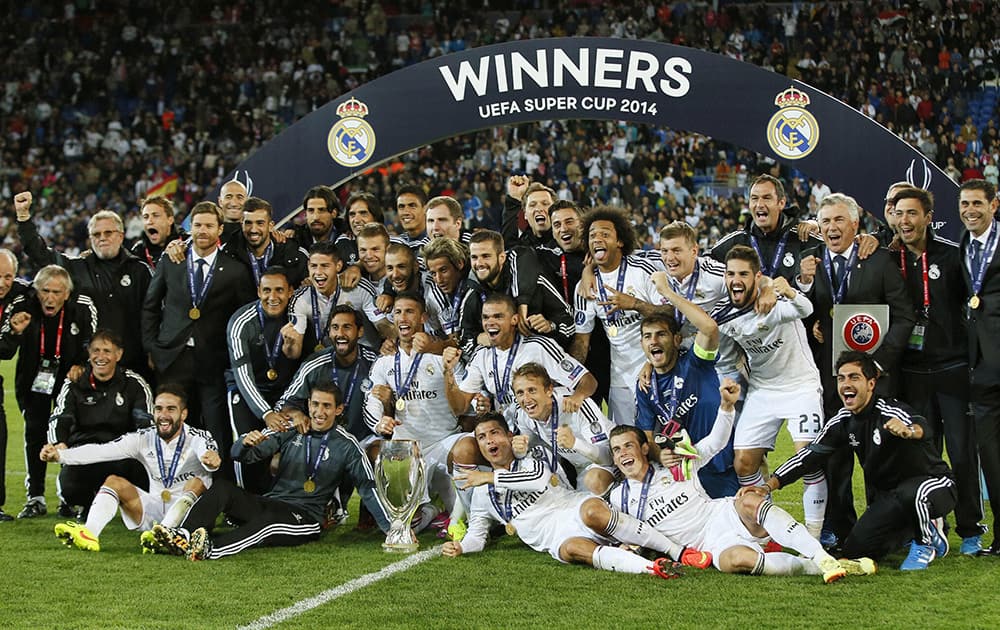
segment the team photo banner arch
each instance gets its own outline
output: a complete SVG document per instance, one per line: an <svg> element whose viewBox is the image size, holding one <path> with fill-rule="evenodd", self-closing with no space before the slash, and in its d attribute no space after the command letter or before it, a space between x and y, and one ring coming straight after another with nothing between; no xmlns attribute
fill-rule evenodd
<svg viewBox="0 0 1000 630"><path fill-rule="evenodd" d="M761 153L857 198L861 205L881 218L884 194L890 184L901 179L931 191L936 199L935 226L942 235L956 240L961 228L957 212L958 187L944 172L903 140L848 105L802 82L714 53L654 42L601 38L556 38L520 41L477 48L428 60L373 80L304 117L246 159L228 177L252 183L252 194L272 202L277 222L299 209L304 191L318 184L337 186L395 156L442 139L482 129L543 120L589 119L625 121L691 131Z"/></svg>

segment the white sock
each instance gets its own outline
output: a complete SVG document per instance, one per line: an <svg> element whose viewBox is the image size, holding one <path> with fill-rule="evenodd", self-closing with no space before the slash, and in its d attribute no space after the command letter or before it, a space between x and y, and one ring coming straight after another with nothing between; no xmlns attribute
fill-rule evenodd
<svg viewBox="0 0 1000 630"><path fill-rule="evenodd" d="M819 471L815 473L808 474L803 477L804 488L803 495L804 521L810 534L818 539L824 520L828 495L828 486L823 472Z"/></svg>
<svg viewBox="0 0 1000 630"><path fill-rule="evenodd" d="M814 574L809 572L818 569L814 563L807 559L782 552L774 552L770 553L762 553L761 558L754 570L753 575L780 575L784 576L806 574Z"/></svg>
<svg viewBox="0 0 1000 630"><path fill-rule="evenodd" d="M765 484L764 479L759 469L748 475L744 476L738 476L738 484L743 487L750 486L761 486Z"/></svg>
<svg viewBox="0 0 1000 630"><path fill-rule="evenodd" d="M450 522L453 523L464 519L470 508L472 495L472 489L460 489L455 486L456 500L450 514ZM453 470L473 471L477 469L477 466L473 464L461 464L453 461Z"/></svg>
<svg viewBox="0 0 1000 630"><path fill-rule="evenodd" d="M95 537L99 537L103 529L114 517L117 511L119 504L119 499L116 493L111 488L102 485L99 489L97 494L91 504L86 523L86 527Z"/></svg>
<svg viewBox="0 0 1000 630"><path fill-rule="evenodd" d="M184 519L197 499L197 496L191 491L184 491L174 502L167 511L161 523L164 527L177 527Z"/></svg>
<svg viewBox="0 0 1000 630"><path fill-rule="evenodd" d="M627 514L610 507L611 516L605 534L613 539L629 544L633 544L667 554L673 559L678 560L684 548L658 531L651 525Z"/></svg>
<svg viewBox="0 0 1000 630"><path fill-rule="evenodd" d="M606 546L597 546L594 551L592 557L592 563L595 568L608 571L638 574L651 574L651 563L640 556L624 549Z"/></svg>
<svg viewBox="0 0 1000 630"><path fill-rule="evenodd" d="M433 471L429 485L431 495L439 497L445 510L451 511L456 501L456 490L450 475L445 468L436 468Z"/></svg>
<svg viewBox="0 0 1000 630"><path fill-rule="evenodd" d="M817 539L810 535L807 529L783 509L775 505L769 500L765 500L759 505L756 516L757 521L768 533L773 540L786 548L793 549L803 556L812 558L824 552Z"/></svg>

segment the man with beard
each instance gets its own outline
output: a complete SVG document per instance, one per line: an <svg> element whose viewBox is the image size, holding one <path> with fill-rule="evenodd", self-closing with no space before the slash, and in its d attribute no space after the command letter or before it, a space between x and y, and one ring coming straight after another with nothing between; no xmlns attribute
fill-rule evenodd
<svg viewBox="0 0 1000 630"><path fill-rule="evenodd" d="M11 313L0 333L0 359L11 359L17 352L18 358L15 374L15 395L25 423L24 435L27 476L25 483L29 498L17 518L32 518L46 514L45 491L45 463L37 457L44 445L56 387L68 377L76 378L82 373L87 359L86 346L96 329L97 313L89 297L81 295L71 298L73 291L72 279L65 269L56 265L49 265L38 271L33 282L34 291L17 298L8 307ZM67 507L62 516L72 516Z"/></svg>
<svg viewBox="0 0 1000 630"><path fill-rule="evenodd" d="M390 242L385 251L384 265L386 274L382 280L382 293L376 298L376 306L380 312L387 314L391 312L395 296L404 292L415 292L422 293L421 278L417 256L408 246L397 242ZM393 332L386 339L396 339Z"/></svg>
<svg viewBox="0 0 1000 630"><path fill-rule="evenodd" d="M208 429L225 454L232 439L226 406L226 389L224 371L228 363L228 354L219 341L225 338L227 322L235 311L252 300L255 294L252 276L246 267L219 249L218 244L223 229L221 209L212 202L199 202L191 211L191 245L182 264L163 259L155 273L142 309L143 346L149 351L160 382L173 382L185 387L188 394L189 419L192 424Z"/></svg>
<svg viewBox="0 0 1000 630"><path fill-rule="evenodd" d="M357 240L364 227L372 223L383 224L384 220L383 214L377 199L373 194L366 192L356 192L349 196L346 204L348 229L342 234L338 236L335 242L342 259L348 265L357 265L360 260L359 245Z"/></svg>
<svg viewBox="0 0 1000 630"><path fill-rule="evenodd" d="M74 447L86 444L110 442L126 433L144 428L151 423L152 399L148 384L137 373L118 367L122 354L121 341L117 334L106 329L99 329L93 335L87 348L89 365L77 378L65 380L62 384L48 427L48 443L59 448ZM135 484L142 484L144 479L138 466L128 458L123 461L108 461L98 464L65 468L60 471L58 487L61 504L70 508L89 506L104 479L112 474L124 477Z"/></svg>
<svg viewBox="0 0 1000 630"><path fill-rule="evenodd" d="M474 234L469 242L470 264L474 277L469 278L470 291L466 293L461 306L462 349L464 357L471 358L475 345L489 345L489 336L484 333L482 327L482 306L489 293L501 293L511 295L515 300L523 317L519 323L523 334L534 333L549 336L565 347L573 338L575 327L569 307L556 288L543 276L527 279L519 273L517 267L523 262L533 269L538 269L538 263L530 249L524 248L515 253L504 251L504 238L497 232L486 230Z"/></svg>
<svg viewBox="0 0 1000 630"><path fill-rule="evenodd" d="M503 213L501 234L506 242L531 247L550 243L552 237L549 207L559 199L554 191L538 182L530 183L530 179L524 175L516 175L509 178Z"/></svg>
<svg viewBox="0 0 1000 630"><path fill-rule="evenodd" d="M229 352L229 367L226 371L229 415L234 433L240 435L267 427L279 431L287 428L287 419L271 410L300 365L303 351L302 337L288 320L288 307L291 289L284 271L279 268L269 268L262 274L258 288L259 299L238 309L228 321L226 338ZM236 478L238 485L255 492L263 492L269 483L269 469L266 462L262 462L246 469L236 462ZM301 422L295 425L300 432L307 430L307 423Z"/></svg>
<svg viewBox="0 0 1000 630"><path fill-rule="evenodd" d="M150 197L143 200L140 205L140 213L143 223L143 235L131 247L131 253L148 264L154 271L168 243L175 240L187 238L187 233L175 224L174 207L172 201L164 197Z"/></svg>
<svg viewBox="0 0 1000 630"><path fill-rule="evenodd" d="M223 244L223 249L250 269L254 277L255 285L259 285L263 272L274 265L283 268L289 283L294 288L299 287L307 275L307 255L293 239L279 243L274 240L271 233L274 226L272 218L273 209L270 203L257 197L250 197L245 202L242 213L242 229L227 238Z"/></svg>
<svg viewBox="0 0 1000 630"><path fill-rule="evenodd" d="M67 269L78 293L89 296L97 310L98 327L110 329L122 337L124 347L123 366L142 374L149 374L149 367L143 347L140 321L135 316L141 309L151 278L151 268L123 248L124 224L116 213L106 210L95 213L88 222L91 248L80 257L71 257L58 252L46 245L31 219L32 196L30 192L21 192L14 199L19 239L28 258L37 268L53 263Z"/></svg>
<svg viewBox="0 0 1000 630"><path fill-rule="evenodd" d="M812 305L806 297L791 287L782 275L772 281L779 300L766 315L753 310L758 297L757 282L762 275L756 251L748 247L737 245L727 252L726 271L728 298L719 302L712 314L721 334L737 342L747 356L749 386L743 410L734 435L734 467L741 486L759 486L765 484L760 469L766 454L773 451L782 422L786 421L795 448L800 451L819 434L823 418L822 391L819 373L809 347L806 330L801 320L812 315ZM827 483L822 471L815 471L804 477L803 505L805 525L810 534L818 539L822 529L827 496Z"/></svg>
<svg viewBox="0 0 1000 630"><path fill-rule="evenodd" d="M337 249L333 243L320 241L310 247L308 262L310 283L296 290L292 298L289 309L293 317L296 331L304 337L304 347L308 350L321 351L325 345L325 334L333 307L343 304L364 312L368 321L362 343L375 351L380 347L383 339L391 335L391 325L386 316L375 304L376 293L375 286L369 281L361 279L355 288L348 289L341 286L338 277L343 265Z"/></svg>
<svg viewBox="0 0 1000 630"><path fill-rule="evenodd" d="M62 463L64 468L124 459L135 460L144 468L148 477L149 492L117 475L108 475L90 506L85 524L71 522L56 524L55 533L65 544L89 551L100 551L100 534L120 508L122 520L129 530L143 530L140 541L144 553L157 550L150 531L156 522L168 527L176 527L199 496L212 485L212 474L221 464L216 444L208 432L191 427L185 423L187 416L186 398L182 388L167 383L157 389L153 409L154 426L126 434L111 442L85 445L67 448L49 444L40 453L42 461Z"/></svg>
<svg viewBox="0 0 1000 630"><path fill-rule="evenodd" d="M30 293L30 285L17 277L18 263L16 256L8 249L0 248L0 330L9 325L9 320L12 312L10 307L14 300ZM6 500L6 458L8 435L7 418L4 406L3 379L0 375L0 522L12 521L13 517L4 512L2 508Z"/></svg>
<svg viewBox="0 0 1000 630"><path fill-rule="evenodd" d="M843 451L856 455L864 473L867 507L842 544L845 557L871 557L877 560L909 540L911 549L900 570L923 570L933 559L946 555L950 547L940 525L940 519L953 509L956 499L955 485L949 467L936 452L926 420L900 401L883 397L875 392L879 371L874 359L865 353L850 351L840 354L836 364L838 393L844 407L829 418L818 436L775 470L766 485L773 492L822 467L823 461L833 453Z"/></svg>
<svg viewBox="0 0 1000 630"><path fill-rule="evenodd" d="M308 190L304 195L302 205L306 217L305 224L295 226L291 235L300 246L308 250L314 244L320 242L335 242L338 234L338 216L340 207L335 194L331 189L325 186L316 186Z"/></svg>

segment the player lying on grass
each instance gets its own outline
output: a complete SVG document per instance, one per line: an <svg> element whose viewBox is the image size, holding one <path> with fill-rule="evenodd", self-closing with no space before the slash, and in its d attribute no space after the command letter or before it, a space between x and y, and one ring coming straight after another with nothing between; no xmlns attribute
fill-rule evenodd
<svg viewBox="0 0 1000 630"><path fill-rule="evenodd" d="M220 480L196 502L180 527L173 529L157 525L153 531L157 541L174 555L186 555L190 560L218 559L258 546L294 546L318 539L321 533L325 507L345 477L349 476L369 511L383 531L388 530L388 518L374 491L374 479L370 463L355 438L341 426L335 426L336 419L343 411L342 395L336 384L327 382L314 385L309 397L310 429L304 436L293 430L275 434L252 431L241 437L233 447L233 459L247 463L268 460L275 454L281 452L274 486L263 496L254 495L225 480ZM239 527L213 537L211 533L217 518L222 513L243 524Z"/></svg>
<svg viewBox="0 0 1000 630"><path fill-rule="evenodd" d="M151 550L152 539L148 531L157 522L170 526L177 526L200 494L212 485L212 473L222 464L215 442L209 432L186 426L187 410L186 397L182 387L165 383L157 389L154 405L154 426L124 435L112 442L63 448L48 444L43 447L40 456L44 461L61 463L65 465L81 465L132 458L139 461L148 473L150 490L146 492L120 476L110 475L104 481L92 503L85 524L70 521L55 525L55 533L65 544L91 551L100 551L99 536L119 508L126 527L131 530L144 530L141 542L144 553Z"/></svg>
<svg viewBox="0 0 1000 630"><path fill-rule="evenodd" d="M875 572L874 562L867 558L839 561L825 552L819 542L786 511L772 503L766 489L759 487L742 488L735 497L711 499L704 492L696 476L699 465L710 460L725 446L732 429L735 402L739 399L739 385L727 377L720 387L722 402L712 432L693 446L697 454L679 475L655 462L649 461L649 443L644 431L628 425L615 427L611 433L611 448L615 463L626 479L611 489L607 496L608 502L620 510L652 525L656 530L681 544L701 549L711 554L715 566L722 572L773 575L819 574L828 584L850 574L870 574ZM801 557L782 552L765 553L763 547L770 537L783 546L799 552Z"/></svg>
<svg viewBox="0 0 1000 630"><path fill-rule="evenodd" d="M611 571L656 575L664 578L677 577L676 565L664 557L651 562L639 555L614 545L625 543L648 548L680 560L683 564L705 568L711 561L707 554L678 545L639 520L619 512L599 498L571 490L562 471L552 474L546 462L530 457L520 460L514 457L511 432L503 416L489 412L478 419L474 432L480 450L494 471L463 471L456 475L456 483L468 488L474 488L468 533L461 541L448 541L443 547L443 555L451 557L483 550L492 522L506 523L508 534L517 534L531 549L548 553L561 562L584 564Z"/></svg>

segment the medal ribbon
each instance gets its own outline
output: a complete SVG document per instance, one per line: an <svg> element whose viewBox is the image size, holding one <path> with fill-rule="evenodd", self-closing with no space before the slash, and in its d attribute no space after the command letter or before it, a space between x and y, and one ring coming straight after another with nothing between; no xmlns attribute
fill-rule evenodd
<svg viewBox="0 0 1000 630"><path fill-rule="evenodd" d="M845 296L850 277L853 269L857 261L858 253L858 248L854 247L851 255L845 264L842 282L833 295L833 300L834 304L841 304ZM823 263L825 272L830 283L831 293L833 293L834 281L833 282L832 258L828 249L824 252Z"/></svg>
<svg viewBox="0 0 1000 630"><path fill-rule="evenodd" d="M265 316L261 303L258 301L256 308L261 331L266 360L269 369L276 369L275 367L279 352L282 344L283 338L280 332L276 335L273 344L268 345L265 335Z"/></svg>
<svg viewBox="0 0 1000 630"><path fill-rule="evenodd" d="M305 441L307 479L313 480L317 473L319 464L323 455L327 448L327 443L332 432L332 428L324 433L315 460L311 456L311 436L307 435Z"/></svg>
<svg viewBox="0 0 1000 630"><path fill-rule="evenodd" d="M320 311L319 306L318 293L315 287L310 287L310 297L312 316L316 338L318 343L322 340L326 333L333 310L337 305L341 291L339 283L331 301L331 307L327 317L327 325L321 328L320 323Z"/></svg>
<svg viewBox="0 0 1000 630"><path fill-rule="evenodd" d="M513 516L512 502L513 496L513 492L509 490L506 493L505 499L502 506L501 504L494 483L488 484L488 492L492 503L497 512L506 523L511 523ZM515 459L511 464L510 471L515 472L518 466L519 460Z"/></svg>
<svg viewBox="0 0 1000 630"><path fill-rule="evenodd" d="M214 265L210 265L205 260L205 264L207 268L201 290L200 295L196 295L194 282L195 274L193 249L189 249L186 260L189 279L189 287L190 295L193 307L199 308L204 300L214 276Z"/></svg>
<svg viewBox="0 0 1000 630"><path fill-rule="evenodd" d="M495 387L495 396L498 402L501 403L510 398L510 379L512 370L512 366L521 340L520 334L515 332L514 342L509 350L502 380L498 379L500 375L498 365L496 348L491 346L491 350L493 365L493 375Z"/></svg>
<svg viewBox="0 0 1000 630"><path fill-rule="evenodd" d="M997 237L997 221L992 222L990 233L983 251L979 268L975 268L975 261L971 254L972 247L969 248L969 261L972 280L972 294L977 296L982 288L986 271L990 265L995 252L995 248Z"/></svg>
<svg viewBox="0 0 1000 630"><path fill-rule="evenodd" d="M558 403L554 395L551 399L552 407L549 420L550 424L550 429L552 457L550 464L550 472L556 475L558 464L558 456L557 433L559 418L559 412Z"/></svg>
<svg viewBox="0 0 1000 630"><path fill-rule="evenodd" d="M720 325L736 319L753 310L752 304L738 310L728 299L720 309L712 313L712 317L716 323Z"/></svg>
<svg viewBox="0 0 1000 630"><path fill-rule="evenodd" d="M454 295L451 300L451 306L453 318L448 322L442 322L445 334L453 334L458 328L460 323L459 316L459 309L465 290L466 281L462 280L456 290Z"/></svg>
<svg viewBox="0 0 1000 630"><path fill-rule="evenodd" d="M653 477L653 469L652 465L647 463L647 469L642 484L637 512L634 517L642 521L649 491ZM623 485L621 505L621 512L628 514L629 499L630 493L630 484L627 479Z"/></svg>
<svg viewBox="0 0 1000 630"><path fill-rule="evenodd" d="M401 365L401 350L397 350L395 354L395 371L394 376L397 395L398 400L403 400L409 391L411 384L420 364L423 354L419 353L415 354L408 371L405 381L400 382Z"/></svg>
<svg viewBox="0 0 1000 630"><path fill-rule="evenodd" d="M60 313L59 323L57 329L57 333L54 359L59 360L61 356L61 343L65 311L65 306ZM44 318L40 327L40 348L39 357L45 357L45 335Z"/></svg>
<svg viewBox="0 0 1000 630"><path fill-rule="evenodd" d="M362 360L360 357L356 359L353 371L349 379L344 400L345 409L349 408L358 378L360 366ZM338 383L341 391L346 391L345 390L342 384L338 382L336 361L333 362L331 380Z"/></svg>
<svg viewBox="0 0 1000 630"><path fill-rule="evenodd" d="M691 301L695 295L700 273L700 265L696 258L693 271L689 279L689 285L684 295L686 300ZM679 325L683 325L686 320L685 316L679 310L675 308L675 319ZM676 293L681 293L680 287L680 283L671 278L671 282Z"/></svg>
<svg viewBox="0 0 1000 630"><path fill-rule="evenodd" d="M759 246L758 240L754 235L750 234L750 241L753 248L756 252L761 262L761 272L765 275L773 278L778 269L781 258L785 250L790 233L786 231L776 247L770 266L765 266L764 261L764 257Z"/></svg>
<svg viewBox="0 0 1000 630"><path fill-rule="evenodd" d="M251 249L248 246L247 251L251 264L251 268L255 280L255 284L260 285L261 276L268 266L273 254L274 242L270 241L261 258L257 258Z"/></svg>
<svg viewBox="0 0 1000 630"><path fill-rule="evenodd" d="M175 451L172 458L168 472L165 466L162 445L163 440L157 435L153 437L155 444L158 465L161 476L162 484L165 489L173 485L178 466L186 440L186 431L182 426Z"/></svg>
<svg viewBox="0 0 1000 630"><path fill-rule="evenodd" d="M616 283L616 291L620 293L623 289L626 275L627 263L627 258L623 256L618 271ZM595 274L600 296L602 301L607 302L608 298L601 274L600 270L595 266ZM616 322L624 315L621 309L612 316L606 314L612 309L606 304L604 308L606 315L606 320L610 323Z"/></svg>

